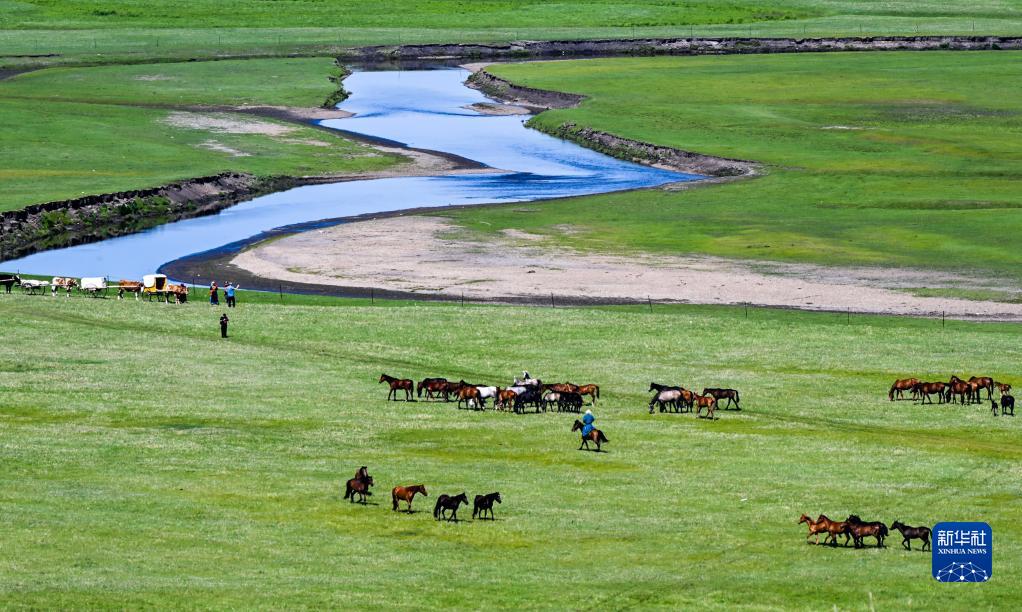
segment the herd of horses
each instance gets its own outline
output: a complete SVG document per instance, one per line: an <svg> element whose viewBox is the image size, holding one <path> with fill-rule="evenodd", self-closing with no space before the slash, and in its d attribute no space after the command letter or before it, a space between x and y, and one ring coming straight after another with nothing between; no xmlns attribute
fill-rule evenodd
<svg viewBox="0 0 1022 612"><path fill-rule="evenodd" d="M835 521L822 514L815 520L803 513L798 524L806 523L808 527L807 541L815 536L814 544L819 544L819 535L824 534L824 544L830 542L832 546L837 546L838 536L844 535L843 546L847 546L850 540L856 549L863 548L865 544L864 540L867 536L875 538L877 548L884 548L884 540L889 534L889 529L883 522L875 521L862 521L858 515L851 515L844 521ZM918 539L922 540L922 551L930 548L931 529L926 526L912 527L904 524L899 521L895 521L890 525L890 530L898 530L903 537L902 546L907 550L911 550L911 539Z"/></svg>
<svg viewBox="0 0 1022 612"><path fill-rule="evenodd" d="M367 504L367 498L372 495L371 489L375 483L366 466L362 466L356 472L354 477L346 482L344 498L353 503ZM457 512L461 505L468 505L468 495L463 492L457 495L442 494L437 499L433 512L434 519L457 523ZM429 496L424 484L416 484L405 486L395 486L392 490L392 511L398 511L400 502L404 502L408 513L412 512L412 502L416 495ZM487 494L475 496L472 519L486 520L488 512L490 520L495 520L493 505L503 503L499 491Z"/></svg>
<svg viewBox="0 0 1022 612"><path fill-rule="evenodd" d="M648 404L650 415L658 406L660 412L670 411L677 412L691 412L695 407L696 417L700 416L703 409L707 410L707 418L714 419L715 411L719 406L719 401L728 400L724 409L730 409L733 404L735 410L741 410L740 403L740 395L737 390L729 388L704 388L702 393L698 394L681 386L673 386L651 382L648 391L655 392Z"/></svg>
<svg viewBox="0 0 1022 612"><path fill-rule="evenodd" d="M911 400L926 404L933 404L933 396L937 395L937 403L979 404L984 401L982 395L986 391L986 401L990 402L992 414L997 417L999 407L1002 415L1014 416L1014 398L1010 393L1012 387L1009 383L997 382L993 378L972 376L966 381L952 374L948 382L926 382L916 378L897 379L889 389L888 396L890 401L905 399L905 394L909 392ZM999 403L994 400L995 388L999 394Z"/></svg>
<svg viewBox="0 0 1022 612"><path fill-rule="evenodd" d="M380 377L379 384L387 383L389 387L387 399L397 401L399 392L403 392L405 401L413 401L413 397L448 402L456 400L458 408L485 410L487 400L491 400L495 409L513 411L519 415L533 408L537 413L555 409L559 412L579 413L587 398L594 407L600 397L600 385L592 384L579 385L568 382L547 384L525 372L522 379L514 378L512 383L505 387L473 384L463 380L453 381L440 377L426 378L416 384L413 380L397 378L384 373Z"/></svg>
<svg viewBox="0 0 1022 612"><path fill-rule="evenodd" d="M128 280L120 280L117 285L108 285L104 277L78 279L70 277L54 277L49 281L33 279L22 279L19 274L0 273L0 287L3 287L5 293L10 294L14 286L18 286L31 295L45 293L48 288L52 296L56 296L60 290L69 298L74 290L93 297L97 297L108 289L115 289L118 293L118 299L122 299L126 293L134 294L136 301L146 290L143 282ZM180 304L187 303L189 291L186 285L169 283L156 294L161 299L166 298L167 303L175 302Z"/></svg>

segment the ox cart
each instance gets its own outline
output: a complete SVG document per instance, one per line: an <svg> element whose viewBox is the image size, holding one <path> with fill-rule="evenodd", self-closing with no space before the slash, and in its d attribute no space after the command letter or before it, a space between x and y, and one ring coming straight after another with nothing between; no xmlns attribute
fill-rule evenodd
<svg viewBox="0 0 1022 612"><path fill-rule="evenodd" d="M80 282L80 291L89 295L92 297L97 297L101 294L105 296L108 289L107 279L103 277L90 277L88 278L82 278Z"/></svg>
<svg viewBox="0 0 1022 612"><path fill-rule="evenodd" d="M187 287L183 285L177 285L170 283L166 275L160 274L152 274L143 276L141 292L150 302L154 297L159 301L164 301L169 304L175 301L179 303L184 303L187 301L188 293Z"/></svg>
<svg viewBox="0 0 1022 612"><path fill-rule="evenodd" d="M49 282L35 279L26 279L21 281L21 286L24 292L30 295L36 295L37 293L41 293L45 294L50 284Z"/></svg>

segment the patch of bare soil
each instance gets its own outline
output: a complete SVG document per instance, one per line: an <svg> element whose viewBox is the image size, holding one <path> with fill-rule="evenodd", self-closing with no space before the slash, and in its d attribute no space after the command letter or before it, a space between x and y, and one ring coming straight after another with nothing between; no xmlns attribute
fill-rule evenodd
<svg viewBox="0 0 1022 612"><path fill-rule="evenodd" d="M747 304L804 309L921 316L946 315L950 318L993 320L1022 320L1022 304L1016 304L909 295L904 289L923 286L962 288L969 278L918 270L828 267L728 260L708 257L592 255L549 243L543 238L513 229L485 242L459 235L460 228L439 217L408 216L345 224L299 234L263 244L236 256L230 263L256 276L292 282L349 287L370 287L429 295L435 294L492 300L555 294L563 298L623 300L723 304Z"/></svg>
<svg viewBox="0 0 1022 612"><path fill-rule="evenodd" d="M175 127L202 130L219 133L240 134L260 134L270 136L281 136L293 132L295 128L271 122L254 119L242 119L236 116L216 113L200 113L177 111L169 114L163 121L169 125Z"/></svg>

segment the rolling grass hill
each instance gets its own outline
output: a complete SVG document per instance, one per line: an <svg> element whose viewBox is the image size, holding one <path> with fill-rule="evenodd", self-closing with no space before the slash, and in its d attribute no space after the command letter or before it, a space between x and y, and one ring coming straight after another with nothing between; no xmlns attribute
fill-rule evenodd
<svg viewBox="0 0 1022 612"><path fill-rule="evenodd" d="M691 253L750 259L852 265L892 265L952 270L1019 281L1022 259L1013 239L1022 233L1022 153L1021 54L928 52L587 60L496 65L489 71L525 85L589 95L579 108L544 112L530 122L540 130L554 131L567 122L635 139L702 153L761 161L767 175L752 180L681 191L655 190L580 198L532 207L540 212L521 214L513 206L461 211L453 215L469 228L485 233L512 228L554 236L566 223L580 234L572 241L578 248L616 252Z"/></svg>
<svg viewBox="0 0 1022 612"><path fill-rule="evenodd" d="M231 339L219 340L216 311L200 301L179 307L127 301L0 295L6 353L0 358L1 512L0 605L39 607L332 607L355 601L365 606L562 608L590 605L726 608L1015 608L1020 600L1012 578L1022 569L1022 533L1016 520L1020 419L991 416L986 406L927 406L887 401L886 390L895 377L982 373L1018 383L1019 326L930 321L772 311L706 307L539 309L365 302L244 294L232 316ZM453 404L386 402L380 372L416 378L437 374L482 383L504 383L524 368L546 379L601 383L597 422L610 440L605 454L578 452L571 415L458 411ZM930 553L904 551L896 534L881 551L806 545L802 512L931 525L939 520L983 520L992 523L997 547L993 581L978 588L948 588L930 579ZM737 387L745 410L718 413L719 421L646 412L649 380ZM437 495L496 491L505 497L494 522L436 523L430 514ZM378 482L372 504L361 508L341 499L341 485L362 464ZM420 482L429 490L412 515L391 513L388 492L393 485Z"/></svg>

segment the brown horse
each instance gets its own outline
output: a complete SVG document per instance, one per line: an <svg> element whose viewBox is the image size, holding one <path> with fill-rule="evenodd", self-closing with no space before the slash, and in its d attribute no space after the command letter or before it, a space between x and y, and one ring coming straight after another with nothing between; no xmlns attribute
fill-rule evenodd
<svg viewBox="0 0 1022 612"><path fill-rule="evenodd" d="M411 505L416 493L420 493L424 496L428 496L425 486L421 484L404 487L402 486L395 486L392 491L392 510L397 512L399 500L407 502L407 512L411 513Z"/></svg>
<svg viewBox="0 0 1022 612"><path fill-rule="evenodd" d="M591 399L591 404L595 406L600 396L600 390L598 385L594 384L586 384L578 386L577 393L584 396L589 395Z"/></svg>
<svg viewBox="0 0 1022 612"><path fill-rule="evenodd" d="M834 521L822 514L818 517L817 521L828 534L825 538L824 545L830 539L832 546L837 546L837 536L843 534L845 537L844 546L847 546L850 539L848 532L848 526L847 522L842 522Z"/></svg>
<svg viewBox="0 0 1022 612"><path fill-rule="evenodd" d="M1001 395L1009 394L1012 388L1011 384L1005 383L996 382L995 384L999 391Z"/></svg>
<svg viewBox="0 0 1022 612"><path fill-rule="evenodd" d="M506 410L513 407L518 394L514 390L508 389L502 389L498 388L498 393L495 402L495 407L498 409Z"/></svg>
<svg viewBox="0 0 1022 612"><path fill-rule="evenodd" d="M966 382L972 383L976 383L980 389L985 389L988 394L988 400L992 398L995 381L990 377L979 377L973 376ZM978 403L981 399L976 396L976 402Z"/></svg>
<svg viewBox="0 0 1022 612"><path fill-rule="evenodd" d="M359 496L359 502L365 504L366 502L366 497L373 495L369 489L375 484L371 476L366 475L364 478L355 478L351 479L346 482L346 490L344 495L344 499L350 499L351 503L355 503L355 494Z"/></svg>
<svg viewBox="0 0 1022 612"><path fill-rule="evenodd" d="M426 391L426 400L433 399L438 395L441 395L446 387L447 379L440 377L426 378L417 384L416 391L416 396L421 398L424 390Z"/></svg>
<svg viewBox="0 0 1022 612"><path fill-rule="evenodd" d="M472 407L473 402L477 405L481 404L480 393L478 387L466 384L462 380L455 396L458 398L458 408L461 408L461 404L464 402L467 408Z"/></svg>
<svg viewBox="0 0 1022 612"><path fill-rule="evenodd" d="M568 382L563 383L542 384L542 389L552 391L558 393L563 393L567 392L572 393L579 393L579 386Z"/></svg>
<svg viewBox="0 0 1022 612"><path fill-rule="evenodd" d="M806 523L809 529L806 540L815 535L816 538L814 543L819 545L819 534L828 532L823 522L815 521L805 514L802 514L800 518L799 524Z"/></svg>
<svg viewBox="0 0 1022 612"><path fill-rule="evenodd" d="M588 435L583 435L581 439L582 443L578 450L582 450L584 446L585 450L590 450L588 445L590 441L594 442L596 445L596 452L601 452L601 444L609 442L601 430L593 428ZM584 426L582 422L576 419L571 430L573 432L582 430Z"/></svg>
<svg viewBox="0 0 1022 612"><path fill-rule="evenodd" d="M931 405L933 402L930 396L933 394L938 394L938 403L943 403L944 399L944 393L948 383L938 382L918 382L913 387L913 391L921 397L921 403L926 404L928 399Z"/></svg>
<svg viewBox="0 0 1022 612"><path fill-rule="evenodd" d="M717 406L717 399L711 395L695 395L696 415L699 416L703 408L706 408L708 413L706 417L712 420L714 419L715 410Z"/></svg>
<svg viewBox="0 0 1022 612"><path fill-rule="evenodd" d="M737 410L741 410L739 403L740 399L738 390L727 388L704 388L702 395L712 395L718 402L725 399L729 400L724 408L725 410L729 409L733 402Z"/></svg>
<svg viewBox="0 0 1022 612"><path fill-rule="evenodd" d="M912 391L915 385L921 382L916 378L896 379L890 389L888 394L890 402L896 399L904 399L903 395L905 391Z"/></svg>
<svg viewBox="0 0 1022 612"><path fill-rule="evenodd" d="M397 401L397 390L404 390L406 395L406 401L411 401L414 388L414 384L412 380L408 379L399 379L383 373L379 379L378 384L385 382L389 384L390 390L388 394L388 401L393 397L393 401Z"/></svg>
<svg viewBox="0 0 1022 612"><path fill-rule="evenodd" d="M964 405L967 401L971 402L973 396L974 390L973 386L966 382L962 381L953 381L948 384L946 393L949 403L956 403L955 400L956 396L960 398L960 403Z"/></svg>
<svg viewBox="0 0 1022 612"><path fill-rule="evenodd" d="M856 515L851 515L845 520L848 526L848 530L854 541L854 548L860 548L864 547L864 537L875 537L878 549L884 547L884 539L889 533L887 526L884 523L876 521L872 522L864 522Z"/></svg>

